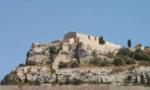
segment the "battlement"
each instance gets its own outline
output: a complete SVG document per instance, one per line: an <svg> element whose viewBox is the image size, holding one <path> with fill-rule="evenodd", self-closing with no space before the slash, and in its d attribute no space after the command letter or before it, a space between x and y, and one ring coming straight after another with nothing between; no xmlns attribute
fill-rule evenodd
<svg viewBox="0 0 150 90"><path fill-rule="evenodd" d="M84 44L84 47L94 49L104 51L102 49L106 48L105 49L111 48L109 49L111 50L112 48L112 51L121 47L121 46L107 41L106 40L104 45L99 44L99 37L94 36L90 35L88 35L76 32L67 32L69 33L65 34L63 41L64 42L68 43L69 44L73 44L81 42Z"/></svg>

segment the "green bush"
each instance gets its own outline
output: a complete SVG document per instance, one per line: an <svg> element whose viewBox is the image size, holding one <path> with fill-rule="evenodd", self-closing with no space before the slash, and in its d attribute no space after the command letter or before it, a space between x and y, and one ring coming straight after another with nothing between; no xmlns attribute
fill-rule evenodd
<svg viewBox="0 0 150 90"><path fill-rule="evenodd" d="M140 52L136 53L136 51L133 55L133 58L137 60L141 60L150 61L150 55L147 54L143 52Z"/></svg>
<svg viewBox="0 0 150 90"><path fill-rule="evenodd" d="M28 61L27 60L26 65L34 65L37 64L33 61Z"/></svg>
<svg viewBox="0 0 150 90"><path fill-rule="evenodd" d="M48 60L47 62L46 60L46 64L52 64L52 60Z"/></svg>
<svg viewBox="0 0 150 90"><path fill-rule="evenodd" d="M136 64L136 60L132 59L128 59L124 62L127 64Z"/></svg>
<svg viewBox="0 0 150 90"><path fill-rule="evenodd" d="M75 68L80 66L79 65L77 61L70 61L69 63L69 67L71 68Z"/></svg>
<svg viewBox="0 0 150 90"><path fill-rule="evenodd" d="M125 64L136 64L136 61L130 57L128 56L120 56L120 58L122 58L125 62Z"/></svg>
<svg viewBox="0 0 150 90"><path fill-rule="evenodd" d="M104 43L105 45L105 39L104 41L103 36L102 36L100 37L99 38L99 44L103 45Z"/></svg>
<svg viewBox="0 0 150 90"><path fill-rule="evenodd" d="M123 58L117 57L115 59L114 57L114 62L113 63L118 66L118 65L122 65L126 64Z"/></svg>
<svg viewBox="0 0 150 90"><path fill-rule="evenodd" d="M106 66L112 64L111 62L107 60L104 60L100 62L100 66Z"/></svg>
<svg viewBox="0 0 150 90"><path fill-rule="evenodd" d="M92 51L91 56L95 58L97 58L97 54L96 51Z"/></svg>
<svg viewBox="0 0 150 90"><path fill-rule="evenodd" d="M61 61L58 66L60 67L58 68L67 68L68 67L68 63L63 62Z"/></svg>
<svg viewBox="0 0 150 90"><path fill-rule="evenodd" d="M101 63L99 58L95 58L91 60L90 60L89 64L97 65L101 65L99 64Z"/></svg>
<svg viewBox="0 0 150 90"><path fill-rule="evenodd" d="M11 72L11 73L5 76L1 83L3 85L18 85L22 83L19 77L18 77L16 72Z"/></svg>
<svg viewBox="0 0 150 90"><path fill-rule="evenodd" d="M121 50L120 48L117 54L117 55L130 56L131 56L132 53L130 49L126 48L121 48Z"/></svg>
<svg viewBox="0 0 150 90"><path fill-rule="evenodd" d="M55 69L51 68L50 72L52 73L50 74L53 74L57 71Z"/></svg>
<svg viewBox="0 0 150 90"><path fill-rule="evenodd" d="M49 50L50 53L53 54L57 54L58 52L57 48L55 47L50 47Z"/></svg>
<svg viewBox="0 0 150 90"><path fill-rule="evenodd" d="M20 66L18 67L21 67L25 65L22 63L18 65Z"/></svg>
<svg viewBox="0 0 150 90"><path fill-rule="evenodd" d="M79 65L77 61L64 62L61 61L59 64L59 68L74 68L79 67Z"/></svg>
<svg viewBox="0 0 150 90"><path fill-rule="evenodd" d="M110 58L114 58L115 55L114 52L108 52L106 56Z"/></svg>

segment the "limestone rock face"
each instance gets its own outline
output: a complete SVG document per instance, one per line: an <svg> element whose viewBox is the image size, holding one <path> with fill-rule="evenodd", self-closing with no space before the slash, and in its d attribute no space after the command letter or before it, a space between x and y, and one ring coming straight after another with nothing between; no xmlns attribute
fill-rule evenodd
<svg viewBox="0 0 150 90"><path fill-rule="evenodd" d="M97 57L103 59L103 60L108 58L107 54L111 53L114 54L121 48L121 46L110 42L105 40L105 44L100 44L99 41L99 37L83 34L75 32L70 32L66 34L62 40L56 40L49 43L33 43L31 48L30 49L27 53L26 63L24 66L20 66L18 67L12 72L8 75L6 77L3 82L6 83L9 81L11 81L15 80L15 84L21 81L21 83L31 83L35 82L46 83L54 83L65 84L70 83L74 84L83 83L110 83L114 82L118 83L122 83L127 76L128 79L128 75L134 76L135 72L136 73L140 71L131 71L115 73L111 73L113 70L110 68L98 68L90 69L92 68L87 68L63 69L59 69L59 63L62 62L78 61L79 63L88 62L94 58L95 57L91 54L95 53ZM133 78L130 77L133 82ZM137 74L140 75L141 73Z"/></svg>
<svg viewBox="0 0 150 90"><path fill-rule="evenodd" d="M102 68L79 68L69 69L71 68L56 70L57 71L52 73L50 68L45 66L27 66L23 67L20 67L15 70L16 74L17 73L16 75L22 82L33 81L31 82L38 81L41 83L49 83L49 84L53 83L64 84L74 84L89 83L106 84L116 84L118 85L127 83L130 84L141 84L142 82L144 83L148 83L150 79L150 67L139 67L131 69L123 70L119 70L119 68L116 70L113 69L108 67ZM13 78L11 79L15 79L17 78ZM11 72L10 76L12 74Z"/></svg>

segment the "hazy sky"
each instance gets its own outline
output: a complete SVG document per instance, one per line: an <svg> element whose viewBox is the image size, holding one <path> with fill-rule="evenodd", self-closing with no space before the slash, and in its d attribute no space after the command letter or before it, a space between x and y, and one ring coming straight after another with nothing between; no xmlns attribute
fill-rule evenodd
<svg viewBox="0 0 150 90"><path fill-rule="evenodd" d="M98 36L103 35L105 39L126 46L127 39L131 39L134 45L139 42L145 45L150 45L150 0L0 0L0 80L5 75L15 68L19 63L24 63L26 58L26 53L30 47L32 42L48 42L52 40L64 38L63 37L64 34L69 31L76 31L90 34Z"/></svg>

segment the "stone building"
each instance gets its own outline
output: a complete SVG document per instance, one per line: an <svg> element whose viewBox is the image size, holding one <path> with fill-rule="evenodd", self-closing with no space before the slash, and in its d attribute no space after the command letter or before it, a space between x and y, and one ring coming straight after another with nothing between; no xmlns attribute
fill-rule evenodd
<svg viewBox="0 0 150 90"><path fill-rule="evenodd" d="M88 35L76 32L67 32L69 33L65 34L63 41L64 42L71 44L75 44L81 42L83 43L85 48L88 49L93 49L94 50L95 49L99 51L105 51L102 49L107 49L106 52L107 50L114 51L116 49L121 48L121 46L107 41L104 42L107 42L103 45L100 45L99 42L99 37L94 36L90 35Z"/></svg>
<svg viewBox="0 0 150 90"><path fill-rule="evenodd" d="M71 44L72 43L76 43L81 42L85 44L98 44L99 40L99 38L98 37L89 35L83 34L76 32L70 32L66 34L65 34L63 42L64 40L64 42L67 41Z"/></svg>

